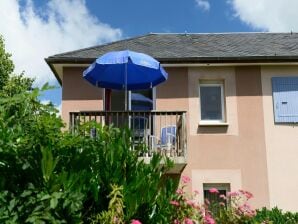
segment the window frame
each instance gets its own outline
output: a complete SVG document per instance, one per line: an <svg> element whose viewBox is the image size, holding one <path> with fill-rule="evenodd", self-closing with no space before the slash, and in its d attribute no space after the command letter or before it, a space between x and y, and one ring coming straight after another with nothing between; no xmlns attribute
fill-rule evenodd
<svg viewBox="0 0 298 224"><path fill-rule="evenodd" d="M156 87L152 87L151 89L152 93L152 99L153 103L152 108L153 106L152 111L156 110ZM102 89L103 93L103 110L107 110L106 105L106 88L104 88ZM131 90L129 90L127 95L128 97L128 110L131 110Z"/></svg>
<svg viewBox="0 0 298 224"><path fill-rule="evenodd" d="M153 87L149 89L145 89L147 90L151 90L152 96L152 102L153 100L152 107L152 111L156 110L156 87ZM134 91L129 90L128 93L128 105L130 111L132 106L131 93Z"/></svg>
<svg viewBox="0 0 298 224"><path fill-rule="evenodd" d="M226 116L225 105L224 82L220 80L206 81L208 80L200 80L199 83L199 100L200 118L200 122L199 120L200 125L209 124L226 124ZM202 119L202 108L201 87L220 87L221 89L221 113L222 119L220 120L214 120Z"/></svg>
<svg viewBox="0 0 298 224"><path fill-rule="evenodd" d="M215 188L219 190L225 190L227 193L231 191L231 183L227 183L229 182L225 183L203 183L203 191L206 190L210 190L211 188Z"/></svg>
<svg viewBox="0 0 298 224"><path fill-rule="evenodd" d="M215 188L219 191L225 191L225 195L226 197L228 193L231 192L231 183L203 183L203 200L205 201L206 199L210 200L207 198L205 198L205 191L209 191L211 188ZM219 200L218 202L222 202L221 201L219 197L219 195L217 195L217 196Z"/></svg>

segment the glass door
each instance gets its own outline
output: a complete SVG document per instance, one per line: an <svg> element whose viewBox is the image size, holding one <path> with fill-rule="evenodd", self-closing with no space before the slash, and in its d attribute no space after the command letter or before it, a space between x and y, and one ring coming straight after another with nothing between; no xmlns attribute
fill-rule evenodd
<svg viewBox="0 0 298 224"><path fill-rule="evenodd" d="M155 89L153 87L153 89L129 91L128 94L128 109L132 111L150 111L155 109L155 100L154 93ZM105 89L105 96L104 109L108 111L124 111L126 110L125 105L125 92L121 90L115 90Z"/></svg>
<svg viewBox="0 0 298 224"><path fill-rule="evenodd" d="M150 111L154 109L154 105L153 90L151 89L147 89L149 90L144 90L130 91L129 96L129 107L131 111Z"/></svg>
<svg viewBox="0 0 298 224"><path fill-rule="evenodd" d="M126 111L125 104L125 91L110 90L106 89L105 92L105 110L110 111L119 111L117 112L112 112L110 117L108 114L107 123L112 124L117 127L127 127L131 128L133 137L133 142L137 145L141 143L149 144L148 143L149 136L153 134L154 126L153 118L150 114L141 112L151 111L155 109L155 89L153 89L130 91L128 93L128 110L135 113L130 113L129 117L127 113L123 112Z"/></svg>

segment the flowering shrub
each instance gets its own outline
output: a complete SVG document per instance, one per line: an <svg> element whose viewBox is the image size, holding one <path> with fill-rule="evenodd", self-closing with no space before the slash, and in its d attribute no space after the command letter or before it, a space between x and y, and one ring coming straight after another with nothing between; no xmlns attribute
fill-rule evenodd
<svg viewBox="0 0 298 224"><path fill-rule="evenodd" d="M182 184L180 188L178 188L172 199L169 203L173 206L173 210L172 215L173 213L172 222L175 224L187 224L202 223L203 217L202 207L197 203L196 197L198 193L198 191L194 192L194 195L189 195L185 192L185 188L190 181L190 177L182 176Z"/></svg>
<svg viewBox="0 0 298 224"><path fill-rule="evenodd" d="M182 176L181 181L181 186L176 192L169 203L172 205L172 223L175 224L233 224L254 223L253 219L256 215L256 211L248 204L248 200L254 196L250 192L242 190L230 192L226 195L219 195L219 191L215 188L208 189L211 194L216 194L222 200L218 201L214 201L210 202L206 200L204 204L199 204L197 199L198 191L194 191L193 194L188 195L185 190L185 188L190 181L191 181L189 177Z"/></svg>
<svg viewBox="0 0 298 224"><path fill-rule="evenodd" d="M238 190L240 191L230 192L225 195L218 195L224 201L220 202L214 202L209 204L205 204L206 212L214 217L215 223L226 224L249 223L253 223L253 218L256 214L256 211L248 204L248 200L254 196L250 192L242 190ZM219 191L213 191L210 189L210 193L219 194Z"/></svg>

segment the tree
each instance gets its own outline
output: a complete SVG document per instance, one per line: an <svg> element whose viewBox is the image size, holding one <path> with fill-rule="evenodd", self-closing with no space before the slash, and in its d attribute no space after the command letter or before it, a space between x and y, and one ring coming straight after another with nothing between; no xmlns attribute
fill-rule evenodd
<svg viewBox="0 0 298 224"><path fill-rule="evenodd" d="M4 41L1 35L0 36L0 89L1 91L8 80L10 75L11 75L14 70L14 65L12 60L11 59L11 54L7 53L5 50L5 46Z"/></svg>

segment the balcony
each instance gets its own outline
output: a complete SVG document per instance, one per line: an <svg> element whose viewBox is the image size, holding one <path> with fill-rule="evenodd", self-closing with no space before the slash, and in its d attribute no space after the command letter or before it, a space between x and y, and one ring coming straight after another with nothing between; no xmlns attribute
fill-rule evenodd
<svg viewBox="0 0 298 224"><path fill-rule="evenodd" d="M168 173L177 174L181 173L186 165L187 145L186 120L186 111L81 111L79 112L70 112L70 118L69 127L71 132L75 132L79 124L91 121L94 121L103 125L110 125L112 124L116 127L130 127L132 135L132 140L135 145L141 144L145 145L147 149L146 152L141 154L139 158L148 163L153 153L159 153L171 159L174 163L174 167ZM91 131L91 135L96 134Z"/></svg>

